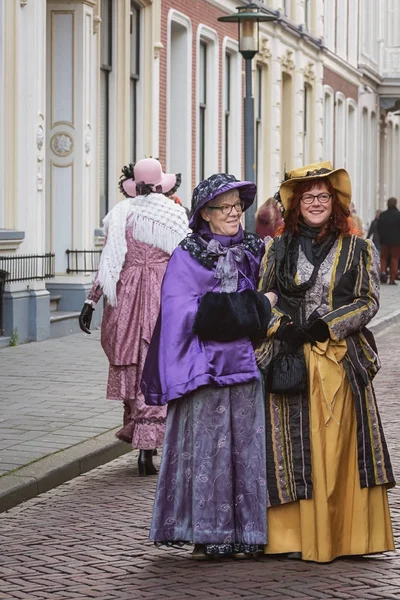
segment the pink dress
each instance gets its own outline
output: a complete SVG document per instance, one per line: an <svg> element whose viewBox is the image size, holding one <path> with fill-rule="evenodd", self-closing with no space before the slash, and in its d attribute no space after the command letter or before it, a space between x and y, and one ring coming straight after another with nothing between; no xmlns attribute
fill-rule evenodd
<svg viewBox="0 0 400 600"><path fill-rule="evenodd" d="M151 337L159 313L161 288L163 278L170 256L165 251L134 240L131 226L126 229L127 251L117 286L117 303L115 307L105 304L101 330L101 344L110 364L107 391L107 399L123 400L125 409L124 414L124 427L117 433L117 437L132 444L135 449L152 449L162 446L165 428L166 407L146 406L140 387L141 376ZM87 298L97 303L103 293L96 276L93 286Z"/></svg>

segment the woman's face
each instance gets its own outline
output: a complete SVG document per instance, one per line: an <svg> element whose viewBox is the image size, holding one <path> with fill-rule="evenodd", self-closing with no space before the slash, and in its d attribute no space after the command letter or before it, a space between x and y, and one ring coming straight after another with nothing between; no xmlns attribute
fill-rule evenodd
<svg viewBox="0 0 400 600"><path fill-rule="evenodd" d="M205 205L201 212L203 219L209 223L211 232L221 235L232 236L236 234L239 230L240 220L243 210L243 206L240 199L238 190L231 190L217 196Z"/></svg>
<svg viewBox="0 0 400 600"><path fill-rule="evenodd" d="M303 193L300 202L300 212L306 224L307 224L313 227L321 227L328 221L332 213L332 197L328 191L325 183L322 182L314 185L309 191Z"/></svg>

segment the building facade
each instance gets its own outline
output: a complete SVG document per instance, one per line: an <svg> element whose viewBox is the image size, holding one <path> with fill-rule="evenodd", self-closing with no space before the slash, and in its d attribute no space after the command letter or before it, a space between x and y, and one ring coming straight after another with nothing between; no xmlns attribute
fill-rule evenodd
<svg viewBox="0 0 400 600"><path fill-rule="evenodd" d="M238 49L237 26L217 21L247 0L12 0L0 3L0 297L4 343L40 340L77 330L76 317L90 287L103 241L100 221L120 198L117 185L122 166L145 156L159 157L166 171L182 172L181 201L188 207L195 183L216 171L227 171L243 177L243 115L244 65ZM260 24L260 51L252 61L255 105L255 172L259 205L275 192L286 170L311 162L329 159L336 166L346 166L352 177L355 204L366 225L389 196L400 196L400 172L398 168L400 113L400 9L396 0L254 0L259 7L273 11L276 21ZM98 321L102 310L94 312Z"/></svg>

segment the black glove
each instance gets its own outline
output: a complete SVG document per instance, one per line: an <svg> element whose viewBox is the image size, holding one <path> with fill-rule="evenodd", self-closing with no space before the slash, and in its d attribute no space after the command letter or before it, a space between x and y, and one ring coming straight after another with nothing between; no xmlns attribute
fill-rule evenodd
<svg viewBox="0 0 400 600"><path fill-rule="evenodd" d="M307 343L315 344L315 340L308 332L301 327L290 323L283 323L279 328L276 334L276 338L282 342L286 343L291 349L295 350Z"/></svg>
<svg viewBox="0 0 400 600"><path fill-rule="evenodd" d="M88 334L91 334L90 327L92 316L93 311L94 313L94 309L90 304L86 303L83 306L81 313L79 317L79 325L82 331Z"/></svg>
<svg viewBox="0 0 400 600"><path fill-rule="evenodd" d="M326 341L330 336L329 328L327 324L322 320L318 319L307 329L307 333L312 336L315 341L322 342Z"/></svg>

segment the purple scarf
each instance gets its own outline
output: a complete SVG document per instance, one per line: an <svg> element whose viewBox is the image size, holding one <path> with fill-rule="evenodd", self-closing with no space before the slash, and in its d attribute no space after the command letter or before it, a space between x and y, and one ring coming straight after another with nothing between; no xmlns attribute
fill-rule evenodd
<svg viewBox="0 0 400 600"><path fill-rule="evenodd" d="M233 236L229 236L212 233L207 222L203 220L198 231L200 242L207 247L207 253L218 257L218 261L216 267L214 277L220 281L221 285L221 292L236 292L238 288L238 265L242 262L244 255L244 249L242 243L244 237L244 233L241 224L237 233Z"/></svg>

